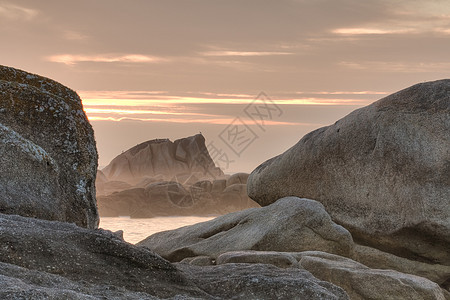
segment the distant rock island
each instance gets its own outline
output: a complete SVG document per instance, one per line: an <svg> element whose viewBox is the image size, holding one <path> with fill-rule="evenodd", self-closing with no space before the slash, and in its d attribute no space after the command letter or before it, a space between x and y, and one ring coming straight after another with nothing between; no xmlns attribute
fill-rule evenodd
<svg viewBox="0 0 450 300"><path fill-rule="evenodd" d="M227 178L206 158L207 170L218 172L213 177L190 180L200 169L191 165L196 152L204 146L203 136L193 136L173 143L167 140L143 143L116 160L104 172L97 172L97 153L92 129L83 111L80 98L71 90L49 79L0 65L0 219L0 299L341 299L450 299L450 196L450 79L417 84L354 112L332 125L313 131L284 153L263 163L250 174L237 173ZM206 222L154 234L135 245L125 242L118 234L99 228L94 185L96 177L99 188L107 191L121 187L121 191L107 195L99 204L115 201L124 205L118 211L124 212L139 194L142 214L167 211L168 203L180 211L196 207L191 191L207 191L224 195L227 190L240 193L247 188L251 196L263 206L233 212ZM164 149L158 154L153 149Z"/></svg>
<svg viewBox="0 0 450 300"><path fill-rule="evenodd" d="M217 167L211 157L205 144L205 138L201 133L196 135L179 139L173 142L168 139L155 139L140 144L122 153L112 160L110 164L98 172L96 181L98 206L100 215L108 217L127 216L134 218L145 218L159 216L211 215L224 214L252 207L260 207L257 203L248 197L246 182L249 174L241 173L226 176L221 169Z"/></svg>
<svg viewBox="0 0 450 300"><path fill-rule="evenodd" d="M180 179L185 181L203 179L212 179L220 177L224 175L221 169L216 167L206 148L205 139L201 133L193 136L176 140L173 142L168 139L154 139L137 145L115 157L102 171L108 180L113 181L122 181L133 185L149 179L156 178L163 180L170 180L174 178Z"/></svg>

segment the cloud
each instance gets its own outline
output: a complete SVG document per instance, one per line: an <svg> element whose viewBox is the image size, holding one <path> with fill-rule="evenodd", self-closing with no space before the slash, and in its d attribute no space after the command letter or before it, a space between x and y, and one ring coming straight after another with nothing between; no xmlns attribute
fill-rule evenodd
<svg viewBox="0 0 450 300"><path fill-rule="evenodd" d="M136 54L114 55L102 54L104 55L78 55L64 54L62 55L55 55L47 57L47 60L52 62L61 63L68 65L74 65L80 62L101 62L112 63L116 62L137 63L156 63L168 61L165 58L145 55Z"/></svg>
<svg viewBox="0 0 450 300"><path fill-rule="evenodd" d="M387 92L367 91L333 91L329 92L325 91L321 91L317 92L296 92L296 94L307 94L326 95L383 95L387 94Z"/></svg>
<svg viewBox="0 0 450 300"><path fill-rule="evenodd" d="M7 3L0 3L0 19L5 18L3 19L16 20L24 20L29 21L33 19L38 15L38 11L36 10L20 6L6 2Z"/></svg>
<svg viewBox="0 0 450 300"><path fill-rule="evenodd" d="M370 28L366 28L358 27L356 28L340 28L332 30L332 33L344 35L371 35L392 34L396 34L412 32L414 31L410 29L388 29Z"/></svg>
<svg viewBox="0 0 450 300"><path fill-rule="evenodd" d="M266 51L207 51L205 52L201 52L202 55L207 56L263 56L282 55L291 55L295 53L287 52Z"/></svg>
<svg viewBox="0 0 450 300"><path fill-rule="evenodd" d="M410 73L412 72L417 73L440 72L447 72L450 68L450 63L446 62L404 62L374 61L363 61L359 62L351 61L343 61L338 64L349 69L359 70L360 71L365 70L369 70L373 72L387 72Z"/></svg>
<svg viewBox="0 0 450 300"><path fill-rule="evenodd" d="M93 116L87 113L88 119L91 121L113 121L117 122L124 121L131 121L154 122L179 123L181 124L194 123L203 124L224 125L228 125L235 121L235 118L224 118L202 119L178 118L172 118L164 119L160 118L140 117L131 117L109 116L105 117L99 116ZM319 126L325 124L311 123L291 122L275 121L269 120L265 120L264 123L265 126ZM255 121L248 119L243 119L244 123L251 125Z"/></svg>
<svg viewBox="0 0 450 300"><path fill-rule="evenodd" d="M229 125L238 114L249 124L255 122L242 114L248 105L279 105L282 110L286 109L290 111L297 109L301 110L303 106L343 106L354 105L361 106L372 102L372 100L348 98L343 99L331 98L320 98L320 91L317 97L289 97L285 95L281 99L255 100L254 96L234 94L205 92L199 93L188 92L182 95L169 94L156 91L83 91L79 93L83 100L83 105L88 116L91 121L130 121L161 122L185 124L190 123L224 125ZM324 125L317 123L299 122L295 118L291 120L265 120L265 125L270 126L313 126ZM185 94L192 94L190 97Z"/></svg>

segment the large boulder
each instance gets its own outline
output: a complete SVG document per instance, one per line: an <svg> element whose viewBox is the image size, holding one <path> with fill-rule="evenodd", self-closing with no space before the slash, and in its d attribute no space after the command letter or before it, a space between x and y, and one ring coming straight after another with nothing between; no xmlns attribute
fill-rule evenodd
<svg viewBox="0 0 450 300"><path fill-rule="evenodd" d="M95 196L95 181L97 165L97 154L93 131L85 115L80 98L74 91L52 80L8 67L0 65L0 212L60 221L71 222L83 227L96 228L98 224L98 215Z"/></svg>
<svg viewBox="0 0 450 300"><path fill-rule="evenodd" d="M116 286L132 292L139 292L163 298L172 297L178 294L183 294L195 296L206 296L203 292L191 284L173 265L147 249L134 246L123 241L110 232L99 229L95 230L81 228L72 224L0 214L0 262L27 269L30 276L27 280L40 276L40 272L60 276L71 281L96 286ZM16 277L9 273L9 277Z"/></svg>
<svg viewBox="0 0 450 300"><path fill-rule="evenodd" d="M415 85L355 111L330 126L318 129L306 135L295 145L284 153L263 163L252 172L248 180L248 195L264 207L285 196L299 196L317 200L323 204L335 222L347 228L352 234L355 240L401 256L433 263L450 264L450 178L450 80L439 80Z"/></svg>
<svg viewBox="0 0 450 300"><path fill-rule="evenodd" d="M274 299L349 299L344 290L330 283L319 280L306 271L298 269L281 269L268 265L240 265L229 264L221 266L200 267L184 264L174 265L147 249L126 243L109 231L79 228L73 224L0 214L0 299L200 299Z"/></svg>
<svg viewBox="0 0 450 300"><path fill-rule="evenodd" d="M195 173L198 177L213 178L223 176L223 172L214 163L210 156L205 144L205 139L201 133L190 137L179 139L173 142L168 139L155 139L140 144L122 153L112 160L102 171L109 180L116 180L136 184L144 178L161 175L167 180L172 179L176 176L182 174L190 175Z"/></svg>
<svg viewBox="0 0 450 300"><path fill-rule="evenodd" d="M247 250L295 251L318 250L349 256L353 246L352 238L348 231L333 222L321 204L312 200L293 197L286 197L269 206L261 208L253 208L219 217L213 220L174 230L157 233L136 244L147 247L171 261L180 261L185 258L205 255L212 257L216 257L222 253L232 251Z"/></svg>

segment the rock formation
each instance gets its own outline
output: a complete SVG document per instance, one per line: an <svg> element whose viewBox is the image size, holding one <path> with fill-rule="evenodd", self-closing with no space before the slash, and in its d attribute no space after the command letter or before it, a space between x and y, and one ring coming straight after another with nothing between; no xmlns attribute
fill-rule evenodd
<svg viewBox="0 0 450 300"><path fill-rule="evenodd" d="M0 66L0 191L0 213L15 214L46 219L73 222L80 226L94 228L98 227L98 215L95 196L95 180L97 165L97 152L92 128L87 119L82 107L81 100L74 91L52 80L8 67Z"/></svg>
<svg viewBox="0 0 450 300"><path fill-rule="evenodd" d="M342 227L333 223L321 204L312 200L287 197L278 201L270 206L262 208L254 208L222 216L213 220L174 230L157 233L138 243L138 245L147 247L167 259L174 262L180 261L185 258L205 255L215 258L222 253L230 251L245 250L296 251L319 250L348 256L352 252L353 242L350 233Z"/></svg>
<svg viewBox="0 0 450 300"><path fill-rule="evenodd" d="M333 222L324 205L314 200L287 197L261 208L254 208L224 216L205 223L157 234L140 243L148 247L130 245L122 240L120 231L115 233L96 228L97 218L93 184L96 172L96 154L92 131L82 111L81 103L75 93L50 80L6 67L0 67L0 183L3 193L0 199L0 299L281 299L449 299L450 266L418 262L373 248L354 243L349 231ZM139 198L138 205L152 200L152 213L158 209L164 212L170 205L182 211L194 208L198 199L211 203L213 197L243 201L247 174L236 174L228 178L203 179L191 174L176 174L177 181L166 181L162 175L137 179L140 168L131 167L122 172L108 171L132 179L129 183L112 180L98 171L98 181L106 191L125 186L126 190L111 195L121 194L123 211L130 202L125 200ZM170 148L177 161L192 161L192 142L180 142L181 147ZM124 158L145 159L139 153L160 147L149 143ZM173 157L152 160L152 170L164 170L162 166ZM439 243L441 227L437 226L428 240ZM430 178L430 186L423 186L427 192L438 180L439 174ZM445 258L436 247L430 257ZM409 117L427 116L427 107L418 105L426 111ZM176 263L171 263L148 248L153 249ZM121 159L116 166L124 166L126 159ZM176 170L184 169L179 163L174 163ZM440 159L433 151L432 159ZM436 108L438 118L441 107ZM423 244L426 251L430 244ZM445 218L440 224L447 224ZM441 165L433 160L435 166Z"/></svg>
<svg viewBox="0 0 450 300"><path fill-rule="evenodd" d="M335 222L347 228L352 234L355 240L409 259L450 266L450 80L439 80L415 85L384 98L366 107L357 110L330 126L318 129L306 135L294 146L282 154L263 163L252 172L248 180L249 196L263 206L286 196L304 197L321 201Z"/></svg>
<svg viewBox="0 0 450 300"><path fill-rule="evenodd" d="M259 207L259 205L247 196L245 184L238 191L234 190L234 185L231 186L232 190L225 190L220 193L213 194L211 191L212 183L209 181L201 181L191 186L184 186L177 182L172 182L163 181L148 184L145 188L136 188L130 187L122 191L112 193L106 196L97 196L100 216L107 217L129 216L132 218L147 218L161 216L215 215L224 214L245 209L251 207Z"/></svg>
<svg viewBox="0 0 450 300"><path fill-rule="evenodd" d="M152 177L160 175L166 180L169 180L176 176L197 174L197 176L211 179L212 178L223 176L223 172L213 162L205 145L205 140L202 134L198 134L193 136L176 140L172 142L168 139L157 139L148 141L140 144L122 153L112 160L102 171L109 181L123 181L134 185L146 177Z"/></svg>

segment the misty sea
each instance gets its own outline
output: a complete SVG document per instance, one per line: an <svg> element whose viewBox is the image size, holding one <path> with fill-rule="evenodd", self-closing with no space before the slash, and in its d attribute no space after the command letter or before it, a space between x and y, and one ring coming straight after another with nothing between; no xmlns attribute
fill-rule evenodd
<svg viewBox="0 0 450 300"><path fill-rule="evenodd" d="M172 216L170 217L162 217L146 218L132 219L129 217L101 217L99 227L105 229L113 231L124 230L124 240L130 243L134 244L157 232L174 229L185 226L210 220L218 216L203 217L205 216Z"/></svg>

